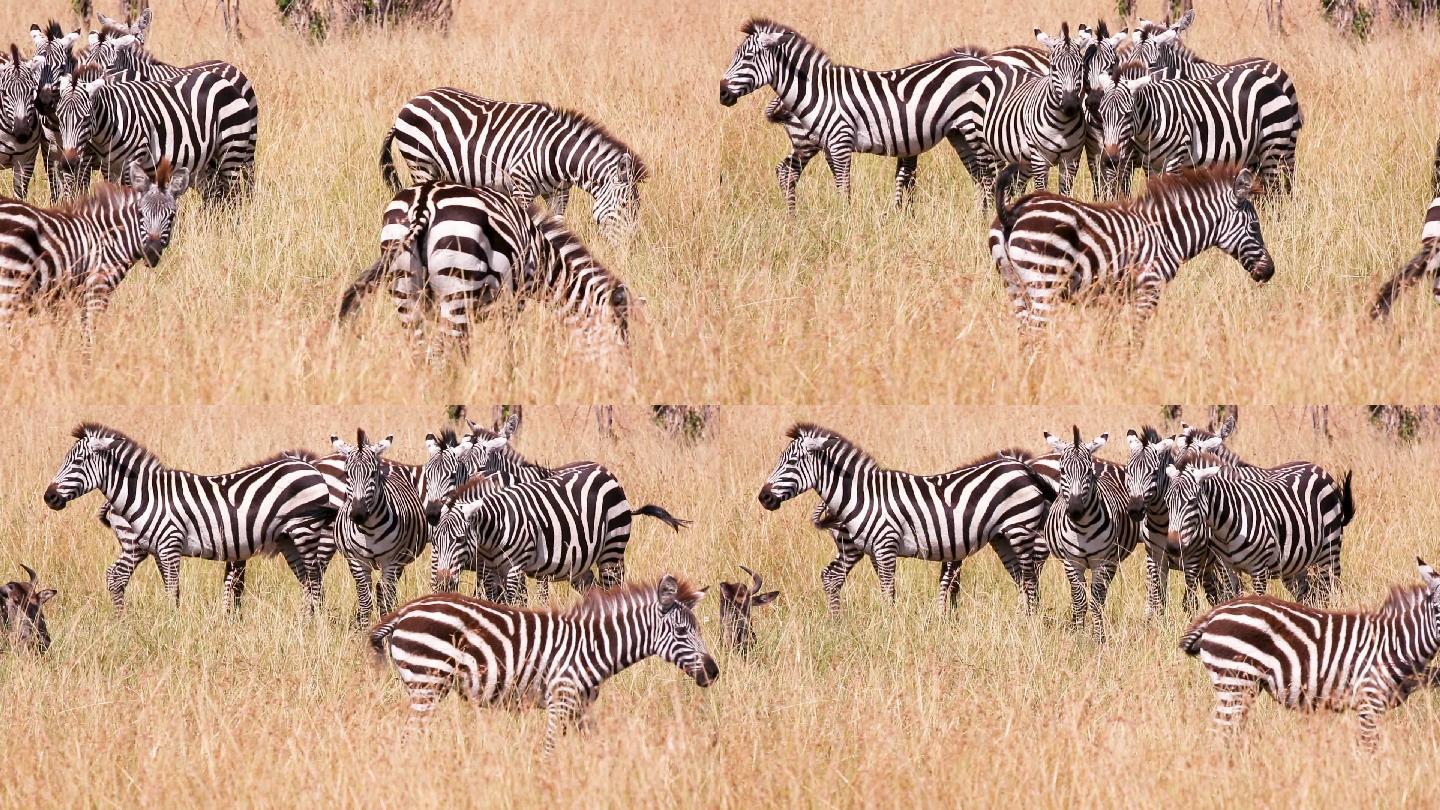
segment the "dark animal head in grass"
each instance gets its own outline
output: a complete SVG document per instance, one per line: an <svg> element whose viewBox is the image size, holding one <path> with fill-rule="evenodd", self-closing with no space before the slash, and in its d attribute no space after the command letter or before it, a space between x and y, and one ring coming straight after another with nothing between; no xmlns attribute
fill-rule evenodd
<svg viewBox="0 0 1440 810"><path fill-rule="evenodd" d="M43 612L43 606L57 594L55 589L40 589L36 572L29 567L21 564L28 578L24 581L12 581L0 587L0 618L10 647L31 649L37 652L45 652L51 643L51 639Z"/></svg>
<svg viewBox="0 0 1440 810"><path fill-rule="evenodd" d="M725 582L719 583L721 599L719 606L724 643L743 652L753 646L755 638L752 622L752 609L771 603L780 595L779 591L761 592L763 578L742 564L741 569L751 576L750 584Z"/></svg>

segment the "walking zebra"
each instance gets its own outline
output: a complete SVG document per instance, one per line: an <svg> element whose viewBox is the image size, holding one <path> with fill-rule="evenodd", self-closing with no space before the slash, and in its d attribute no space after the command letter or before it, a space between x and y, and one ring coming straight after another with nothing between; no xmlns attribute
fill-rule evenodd
<svg viewBox="0 0 1440 810"><path fill-rule="evenodd" d="M1440 303L1440 140L1437 140L1432 179L1433 197L1427 209L1421 232L1421 250L1416 254L1390 279L1381 288L1371 312L1372 318L1378 320L1388 318L1394 302L1403 291L1427 275L1435 277L1434 298Z"/></svg>
<svg viewBox="0 0 1440 810"><path fill-rule="evenodd" d="M719 676L718 666L706 649L694 610L705 592L668 573L655 584L638 584L614 591L592 591L573 607L563 611L506 607L460 595L438 594L418 598L383 619L371 633L370 642L377 656L390 658L409 694L412 720L424 719L453 687L468 701L493 706L544 706L548 716L543 752L549 757L558 736L574 724L585 727L584 716L603 681L645 658L657 656L677 667L705 688Z"/></svg>
<svg viewBox="0 0 1440 810"><path fill-rule="evenodd" d="M815 137L807 125L787 107L782 99L778 97L767 104L764 112L766 120L784 127L792 145L792 152L776 166L777 177L788 211L793 214L796 209L796 187L799 178L810 161L823 150L822 141ZM991 65L1008 64L1039 73L1048 69L1048 56L1044 51L1028 46L1016 46L991 53L980 47L967 45L953 48L951 53L979 58ZM901 208L913 193L916 177L917 156L897 157L894 198L895 205Z"/></svg>
<svg viewBox="0 0 1440 810"><path fill-rule="evenodd" d="M838 433L812 424L798 422L785 433L790 441L757 497L766 510L776 511L784 501L815 489L824 511L816 513L817 526L832 530L838 556L822 570L821 579L832 615L839 612L839 592L851 570L862 556L870 556L886 598L895 599L894 572L898 556L942 562L939 598L954 603L958 596L958 577L962 561L988 543L1006 565L1029 609L1038 602L1038 567L1044 556L1039 531L1054 493L1048 482L1017 458L1000 454L985 457L951 471L928 476L881 468L872 456Z"/></svg>
<svg viewBox="0 0 1440 810"><path fill-rule="evenodd" d="M95 322L108 306L111 295L135 263L143 258L148 266L156 267L170 240L178 197L188 185L188 171L182 168L173 171L163 159L152 176L137 163L130 166L130 188L103 184L89 196L58 209L39 209L18 201L0 199L0 325L8 324L20 313L52 301L79 298L82 304L82 330L87 353L93 347Z"/></svg>
<svg viewBox="0 0 1440 810"><path fill-rule="evenodd" d="M11 44L9 58L0 57L0 169L9 168L13 171L12 186L15 199L26 199L43 138L36 107L41 85L50 82L44 54L37 54L29 60L21 58L17 45Z"/></svg>
<svg viewBox="0 0 1440 810"><path fill-rule="evenodd" d="M593 216L598 226L611 238L628 236L638 220L639 184L649 178L649 169L634 151L595 122L580 113L540 103L518 103L490 100L456 88L442 87L418 95L404 104L382 142L380 157L381 174L394 191L402 189L392 156L393 141L407 166L413 186L441 179L469 186L498 188L509 192L523 209L537 197L546 197L558 217L564 215L570 189L576 185L593 197Z"/></svg>
<svg viewBox="0 0 1440 810"><path fill-rule="evenodd" d="M1046 190L1050 166L1060 166L1059 191L1066 196L1071 192L1084 141L1085 119L1082 103L1087 63L1098 48L1088 29L1072 39L1068 23L1064 23L1060 38L1054 38L1035 28L1036 39L1048 50L1047 72L1040 74L1016 66L998 65L981 79L976 91L979 101L979 117L967 119L962 125L970 145L988 164L982 189L993 179L994 165L1001 163L1018 165L1020 183L1033 179L1037 190Z"/></svg>
<svg viewBox="0 0 1440 810"><path fill-rule="evenodd" d="M1094 640L1101 643L1105 638L1103 612L1110 582L1120 565L1134 550L1142 534L1141 522L1130 516L1124 482L1117 467L1098 463L1093 454L1107 443L1109 434L1105 433L1083 445L1076 425L1071 444L1045 432L1045 440L1059 455L1060 478L1057 497L1047 516L1044 527L1048 552L1062 563L1071 588L1072 604L1072 624L1077 630L1083 625L1087 612L1091 615ZM1086 576L1088 570L1090 578L1088 595Z"/></svg>
<svg viewBox="0 0 1440 810"><path fill-rule="evenodd" d="M358 430L355 444L351 445L332 435L331 444L343 458L345 477L348 483L345 503L338 511L334 529L336 543L344 556L356 585L358 600L356 624L363 627L371 620L372 571L379 570L380 578L373 586L381 615L395 609L396 584L406 565L419 557L429 539L419 492L412 477L393 464L386 464L381 457L393 441L393 435L371 444L363 430Z"/></svg>
<svg viewBox="0 0 1440 810"><path fill-rule="evenodd" d="M96 65L86 65L61 78L52 120L58 139L62 181L66 188L81 189L88 185L88 174L94 160L106 180L119 181L126 165L137 160L148 169L162 158L188 170L206 201L223 201L248 192L255 156L256 118L232 83L210 72L196 72L168 81L128 81L105 75Z"/></svg>
<svg viewBox="0 0 1440 810"><path fill-rule="evenodd" d="M1098 105L1103 150L1120 156L1135 153L1147 175L1174 173L1186 167L1239 163L1257 171L1267 190L1288 192L1293 187L1296 141L1299 133L1298 108L1284 95L1278 83L1258 69L1242 68L1201 79L1158 79L1152 74L1110 81L1103 77L1100 81L1103 99ZM1136 75L1127 64L1116 70Z"/></svg>
<svg viewBox="0 0 1440 810"><path fill-rule="evenodd" d="M473 319L484 316L501 302L534 298L553 303L582 342L584 351L601 354L626 345L632 297L624 282L599 263L559 218L545 213L533 205L527 209L503 192L436 181L400 191L388 205L382 219L381 255L342 296L339 317L346 318L372 289L388 282L402 325L410 332L417 352L423 348L427 359L435 359L440 348L425 336L427 315L438 310L441 332L464 348Z"/></svg>
<svg viewBox="0 0 1440 810"><path fill-rule="evenodd" d="M1213 723L1221 729L1238 729L1258 692L1267 691L1283 706L1294 709L1358 710L1361 745L1372 752L1378 741L1377 723L1386 710L1401 703L1425 680L1425 672L1440 648L1440 576L1422 560L1416 559L1423 584L1393 588L1387 600L1376 610L1360 612L1331 612L1263 596L1248 597L1225 603L1196 620L1179 642L1185 654L1199 657L1210 678L1217 700Z"/></svg>
<svg viewBox="0 0 1440 810"><path fill-rule="evenodd" d="M1214 246L1234 257L1258 283L1270 280L1274 270L1251 199L1253 176L1250 170L1227 166L1187 171L1149 182L1143 196L1116 204L1090 204L1044 192L1027 195L1008 207L1003 194L1009 178L1002 177L996 199L997 216L988 235L991 255L1007 288L1021 329L1041 327L1049 321L1056 299L1067 300L1098 292L1120 292L1131 295L1142 320L1152 314L1164 285L1174 278L1181 263Z"/></svg>
<svg viewBox="0 0 1440 810"><path fill-rule="evenodd" d="M72 431L76 440L44 494L45 504L57 512L75 499L97 488L106 498L108 515L127 530L115 532L121 543L120 557L106 571L106 584L117 610L124 609L124 593L136 565L148 555L155 555L168 594L179 605L179 558L193 557L230 562L243 561L258 554L281 553L302 586L313 609L320 607L321 593L318 554L321 537L335 517L324 479L305 461L286 455L254 463L236 472L206 476L167 467L140 443L113 429L88 422ZM237 608L243 587L243 567L238 579L227 566L224 598L228 607Z"/></svg>
<svg viewBox="0 0 1440 810"><path fill-rule="evenodd" d="M913 185L914 160L946 138L964 159L970 152L960 141L958 120L974 102L974 91L981 77L990 71L988 64L972 56L950 52L896 70L876 71L834 64L823 51L792 29L767 19L753 18L740 28L745 35L720 83L720 102L726 106L766 84L777 93L779 104L766 109L786 111L786 131L801 132L823 150L839 191L849 198L851 158L856 151L897 157L897 202L901 204ZM788 180L781 175L782 189Z"/></svg>
<svg viewBox="0 0 1440 810"><path fill-rule="evenodd" d="M1170 542L1180 546L1186 554L1205 547L1233 571L1251 574L1255 591L1263 595L1271 578L1280 578L1299 601L1326 602L1332 595L1340 577L1340 556L1344 527L1352 521L1355 512L1349 472L1340 485L1319 466L1301 462L1272 469L1205 466L1189 463L1167 467L1169 486L1166 495Z"/></svg>

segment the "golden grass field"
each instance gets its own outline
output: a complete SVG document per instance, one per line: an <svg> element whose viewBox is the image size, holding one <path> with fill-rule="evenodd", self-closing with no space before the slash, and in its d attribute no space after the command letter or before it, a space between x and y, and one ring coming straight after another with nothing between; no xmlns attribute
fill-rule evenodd
<svg viewBox="0 0 1440 810"><path fill-rule="evenodd" d="M322 447L332 431L395 431L397 459L419 461L423 434L442 425L439 409L394 407L63 408L5 413L31 427L24 450L11 449L0 467L0 574L11 577L26 560L60 593L48 612L55 643L46 656L0 656L0 683L9 731L0 744L0 806L285 806L306 803L393 807L464 806L1046 806L1432 807L1440 697L1424 689L1384 720L1378 755L1358 752L1355 716L1289 714L1262 697L1244 739L1230 747L1208 730L1212 690L1199 664L1179 653L1178 580L1172 581L1172 612L1153 627L1143 617L1143 564L1137 556L1122 567L1107 612L1113 639L1103 648L1068 627L1068 597L1058 565L1046 566L1040 615L1020 616L1014 589L988 550L965 565L960 608L947 616L934 605L936 565L902 560L897 605L884 604L872 573L862 562L843 593L843 616L828 618L817 574L834 547L807 523L813 494L766 514L755 500L794 419L812 419L847 433L887 464L923 472L948 468L1005 445L1042 448L1041 430L1110 431L1115 439L1102 456L1124 460L1123 430L1158 418L1157 408L726 407L708 441L681 446L651 426L643 408L618 409L618 440L601 440L585 408L530 408L515 445L538 461L598 458L614 469L634 503L657 502L696 524L678 535L641 520L628 553L632 580L674 571L710 585L750 564L784 595L757 618L759 645L748 661L714 647L719 622L713 594L702 603L703 631L721 665L721 678L706 691L658 659L644 662L602 688L589 733L564 737L549 765L540 763L543 712L511 714L446 700L427 732L403 739L406 700L393 673L372 667L362 634L349 627L355 591L342 565L331 566L324 617L307 618L297 584L277 559L256 562L240 617L219 610L220 564L186 560L179 611L167 604L153 565L136 571L126 616L114 615L102 581L116 544L92 517L101 500L94 493L53 514L39 497L69 446L68 429L84 417L129 431L176 467L223 471L283 447ZM1260 464L1303 458L1354 473L1358 515L1345 536L1343 606L1376 605L1392 584L1416 581L1413 556L1440 557L1431 527L1440 521L1436 437L1398 445L1370 427L1359 409L1331 408L1332 442L1314 434L1300 409L1244 406L1232 446ZM423 559L402 580L402 599L425 591Z"/></svg>
<svg viewBox="0 0 1440 810"><path fill-rule="evenodd" d="M592 13L565 2L460 4L451 34L396 29L336 36L319 46L278 26L264 0L247 4L245 42L228 46L210 4L156 1L150 49L177 64L221 56L243 67L257 87L261 108L258 194L238 215L220 215L187 197L172 246L157 269L137 267L116 295L93 368L77 362L80 339L71 319L31 318L13 330L0 380L0 399L16 403L92 402L228 403L461 401L480 397L539 402L654 401L993 404L1197 400L1281 403L1411 401L1440 393L1422 358L1436 349L1435 307L1427 293L1410 293L1389 328L1374 328L1366 316L1378 283L1414 252L1429 190L1440 60L1432 32L1384 30L1363 46L1335 35L1307 3L1292 3L1290 36L1270 36L1255 2L1205 3L1187 41L1216 61L1265 54L1292 72L1306 113L1295 198L1267 206L1263 228L1279 271L1271 285L1258 289L1229 258L1215 252L1186 267L1144 329L1116 307L1076 310L1035 346L1021 343L983 240L993 213L975 211L973 186L948 146L922 159L915 213L900 216L889 208L893 161L868 155L856 159L855 199L846 206L818 160L800 186L800 215L787 218L771 169L789 147L783 131L762 121L763 91L726 110L716 89L748 15L764 12L807 33L839 62L893 68L964 42L996 47L1032 41L1031 30L1113 14L1113 3L1029 0L1023 4L864 2L837 13L825 3L666 3L620 0ZM387 301L377 295L355 323L338 330L332 320L341 290L377 255L379 214L389 195L376 166L379 142L402 103L418 92L448 83L504 100L539 99L588 112L629 143L651 164L638 236L623 248L599 240L581 193L571 218L596 252L648 301L626 362L602 368L567 352L568 340L549 312L532 307L508 336L497 323L481 328L468 360L416 368ZM61 0L0 6L0 28L24 43L30 22L70 14ZM1158 18L1161 3L1146 1L1139 10Z"/></svg>

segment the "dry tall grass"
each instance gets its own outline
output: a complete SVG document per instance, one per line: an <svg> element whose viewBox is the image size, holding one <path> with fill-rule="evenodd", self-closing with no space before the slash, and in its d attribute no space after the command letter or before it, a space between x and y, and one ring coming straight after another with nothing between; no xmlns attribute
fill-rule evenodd
<svg viewBox="0 0 1440 810"><path fill-rule="evenodd" d="M901 216L888 209L892 161L858 157L854 202L843 204L818 161L801 184L801 214L785 216L771 169L789 146L780 130L761 119L763 91L730 110L719 106L715 92L747 16L761 10L806 32L842 63L893 67L967 41L996 47L1030 40L1030 29L1113 13L1113 2L1034 0L1023 4L866 2L839 10L811 0L770 4L617 2L593 11L563 2L461 4L451 36L401 30L337 36L319 46L274 24L263 1L248 11L246 41L228 47L208 7L157 1L152 50L177 63L224 56L245 68L258 89L262 111L258 195L237 216L216 215L187 199L173 246L158 269L137 268L117 294L93 369L79 365L75 331L44 317L26 321L10 335L0 397L11 402L392 402L501 396L517 401L931 402L1009 403L1208 399L1295 403L1411 399L1440 393L1429 370L1412 359L1435 350L1435 314L1426 294L1409 295L1389 329L1372 328L1365 315L1377 283L1415 250L1436 127L1437 49L1431 31L1383 32L1364 46L1339 38L1303 4L1288 38L1270 37L1254 3L1206 4L1188 41L1217 61L1263 53L1292 71L1306 111L1297 194L1262 214L1278 272L1270 286L1257 289L1234 263L1216 253L1188 266L1164 296L1158 317L1142 330L1108 306L1071 313L1038 347L1020 344L983 241L992 214L975 211L972 185L948 147L922 159L915 212ZM377 253L379 211L389 197L376 168L378 144L400 104L417 92L447 83L505 99L540 99L590 112L636 148L653 167L638 237L625 249L602 243L587 220L588 200L577 200L573 220L598 253L649 301L625 370L599 370L566 352L567 340L543 310L527 311L514 335L483 327L469 359L434 369L414 368L389 305L376 299L355 324L338 330L332 320L339 292ZM61 0L0 6L0 28L23 42L30 21L69 14Z"/></svg>
<svg viewBox="0 0 1440 810"><path fill-rule="evenodd" d="M621 409L619 441L601 441L584 409L531 409L516 445L539 460L598 458L612 466L635 502L654 501L697 523L679 535L640 520L629 558L635 579L675 570L705 584L740 576L739 563L757 568L784 596L758 617L759 646L749 661L717 650L723 674L708 691L660 661L647 661L609 683L594 709L595 730L563 739L549 768L538 762L544 713L513 715L447 701L425 734L402 740L405 699L393 674L371 667L361 635L347 627L355 595L342 564L331 567L324 618L307 619L297 583L276 559L254 564L244 614L230 619L219 610L220 565L188 560L182 567L182 607L170 608L151 565L134 577L128 616L114 616L101 580L115 543L93 518L94 494L56 515L39 496L69 445L68 428L83 416L125 428L174 465L217 472L282 447L322 445L325 436L357 426L397 433L397 458L419 460L422 434L439 426L435 408L76 408L5 413L32 429L24 446L12 439L0 467L0 572L12 577L27 560L61 593L49 610L56 643L47 656L0 656L0 686L9 730L0 741L0 806L280 806L314 802L378 806L910 806L936 803L990 806L1431 806L1440 701L1427 689L1386 718L1377 756L1357 752L1355 716L1293 715L1261 699L1244 743L1228 749L1208 731L1212 692L1200 667L1175 648L1185 623L1172 587L1172 613L1156 627L1144 621L1142 561L1126 562L1107 609L1114 639L1102 648L1067 627L1068 600L1057 565L1044 571L1041 616L1020 617L1013 588L988 550L965 566L959 610L947 615L934 606L935 565L901 561L898 604L887 606L863 563L843 594L844 616L827 617L817 573L831 555L828 538L807 526L812 495L765 514L754 498L784 443L782 431L794 418L814 419L847 433L888 464L915 470L941 470L1003 445L1039 446L1042 429L1122 430L1157 417L1156 408L726 408L710 441L679 446L648 425L640 409ZM1373 605L1392 583L1415 581L1414 554L1440 558L1430 527L1440 521L1435 437L1400 446L1370 429L1359 410L1332 410L1333 442L1313 434L1297 410L1246 407L1233 445L1258 462L1312 459L1337 472L1354 469L1359 513L1346 535L1342 605ZM402 580L402 599L423 591L423 560ZM703 606L707 642L717 639L717 608L711 595ZM1123 441L1101 454L1123 460Z"/></svg>

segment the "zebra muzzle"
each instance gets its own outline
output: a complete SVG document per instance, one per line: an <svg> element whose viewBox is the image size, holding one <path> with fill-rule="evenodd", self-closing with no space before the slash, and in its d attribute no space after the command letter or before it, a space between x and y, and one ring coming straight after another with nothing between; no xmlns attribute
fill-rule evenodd
<svg viewBox="0 0 1440 810"><path fill-rule="evenodd" d="M713 683L719 676L719 669L717 664L712 657L707 656L702 660L702 665L693 676L697 684L702 687L707 687Z"/></svg>
<svg viewBox="0 0 1440 810"><path fill-rule="evenodd" d="M723 106L729 107L735 105L738 100L739 95L730 90L726 84L722 82L720 88L720 101Z"/></svg>
<svg viewBox="0 0 1440 810"><path fill-rule="evenodd" d="M44 503L51 509L57 511L64 509L68 501L60 494L57 486L53 483L46 488L43 497Z"/></svg>
<svg viewBox="0 0 1440 810"><path fill-rule="evenodd" d="M781 499L776 496L767 483L759 492L758 499L763 508L769 511L777 511L781 504Z"/></svg>
<svg viewBox="0 0 1440 810"><path fill-rule="evenodd" d="M163 240L146 239L141 250L143 259L149 267L156 267L160 261L165 245Z"/></svg>

